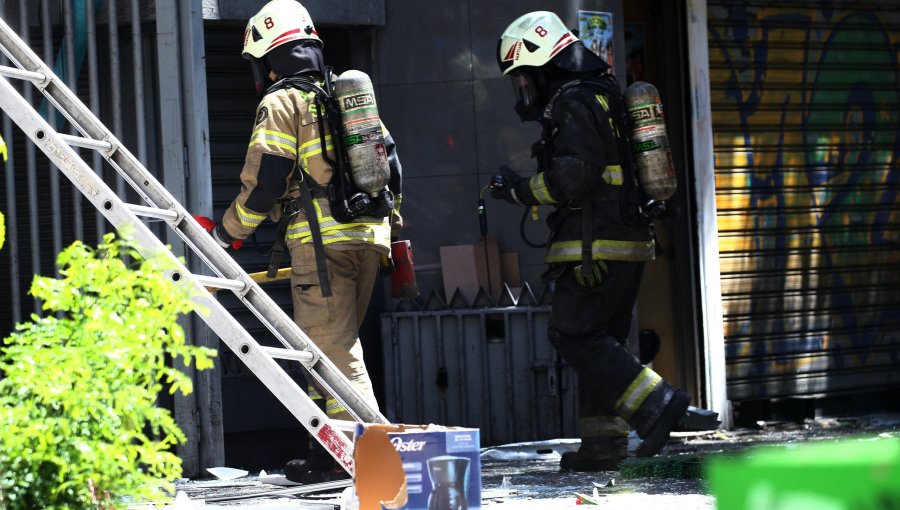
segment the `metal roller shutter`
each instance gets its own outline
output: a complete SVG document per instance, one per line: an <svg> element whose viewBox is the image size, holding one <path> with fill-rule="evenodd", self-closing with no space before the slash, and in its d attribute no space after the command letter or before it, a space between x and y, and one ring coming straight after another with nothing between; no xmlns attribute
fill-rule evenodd
<svg viewBox="0 0 900 510"><path fill-rule="evenodd" d="M897 203L900 186L900 68L897 61L900 42L900 0L872 2L753 2L716 0L708 3L710 76L715 156L717 203L729 399L736 400L781 397L821 396L882 390L900 385L900 208Z"/></svg>
<svg viewBox="0 0 900 510"><path fill-rule="evenodd" d="M240 57L244 24L233 22L207 22L205 29L206 63L207 72L214 217L219 220L240 190L240 173L243 166L258 99L254 91L254 85L249 62ZM268 261L268 252L274 238L274 224L265 221L256 234L256 238L245 242L244 248L232 254L249 273L265 271ZM288 314L292 314L290 292L286 282L278 282L265 287L277 302L283 306ZM252 334L270 338L272 346L277 344L268 332L243 306L239 308L245 311L238 318ZM223 293L221 299L226 302L236 299L232 294ZM247 368L237 362L233 367L243 373ZM230 362L224 373L229 374Z"/></svg>

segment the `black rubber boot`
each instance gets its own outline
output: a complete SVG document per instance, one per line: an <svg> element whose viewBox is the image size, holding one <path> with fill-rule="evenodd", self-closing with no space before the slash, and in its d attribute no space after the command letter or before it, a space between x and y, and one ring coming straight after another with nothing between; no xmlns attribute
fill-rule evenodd
<svg viewBox="0 0 900 510"><path fill-rule="evenodd" d="M588 472L601 471L617 471L621 462L627 457L627 448L628 442L627 437L584 437L578 451L563 453L560 462L560 470L565 471Z"/></svg>
<svg viewBox="0 0 900 510"><path fill-rule="evenodd" d="M306 459L295 459L286 463L284 469L286 478L290 481L297 483L302 483L303 477L308 470Z"/></svg>
<svg viewBox="0 0 900 510"><path fill-rule="evenodd" d="M286 478L290 481L304 485L313 484L345 479L350 478L347 473L336 461L332 460L326 465L316 465L309 461L302 459L295 459L287 463L284 469Z"/></svg>
<svg viewBox="0 0 900 510"><path fill-rule="evenodd" d="M286 478L290 481L306 485L350 478L346 472L318 442L310 440L309 451L306 459L297 459L289 461L284 468Z"/></svg>
<svg viewBox="0 0 900 510"><path fill-rule="evenodd" d="M676 391L648 433L643 437L643 441L637 448L635 455L638 457L650 457L659 453L667 443L670 433L679 421L685 416L690 400L690 396L682 390L676 390Z"/></svg>

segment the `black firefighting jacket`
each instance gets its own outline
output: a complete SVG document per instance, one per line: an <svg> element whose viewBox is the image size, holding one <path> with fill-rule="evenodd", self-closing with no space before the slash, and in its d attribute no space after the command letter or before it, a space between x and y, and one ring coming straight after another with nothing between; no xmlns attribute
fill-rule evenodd
<svg viewBox="0 0 900 510"><path fill-rule="evenodd" d="M546 220L552 232L546 257L546 263L562 263L582 260L583 237L582 208L589 199L592 221L589 226L591 258L597 260L644 261L653 259L655 246L650 226L638 216L639 203L636 173L623 153L628 150L625 131L624 110L617 86L601 85L603 80L615 80L609 76L599 78L600 82L574 81L561 86L546 107L543 120L544 133L534 152L539 162L538 174L517 183L514 190L517 199L525 205L553 205L557 209Z"/></svg>

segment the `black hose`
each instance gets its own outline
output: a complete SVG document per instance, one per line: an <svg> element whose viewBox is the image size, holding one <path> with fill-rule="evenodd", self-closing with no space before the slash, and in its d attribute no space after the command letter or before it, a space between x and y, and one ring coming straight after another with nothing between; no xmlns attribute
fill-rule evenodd
<svg viewBox="0 0 900 510"><path fill-rule="evenodd" d="M528 238L525 231L525 225L527 217L529 213L530 207L525 207L520 223L520 235L522 239L526 245L532 248L545 248L549 242L550 234L548 234L548 238L543 243L539 244L531 242Z"/></svg>

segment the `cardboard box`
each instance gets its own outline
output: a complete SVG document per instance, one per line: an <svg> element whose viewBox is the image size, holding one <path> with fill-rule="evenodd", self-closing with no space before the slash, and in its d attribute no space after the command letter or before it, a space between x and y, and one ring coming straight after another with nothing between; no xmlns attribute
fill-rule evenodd
<svg viewBox="0 0 900 510"><path fill-rule="evenodd" d="M446 301L450 300L458 288L469 304L473 303L478 295L479 289L484 288L495 300L500 296L502 289L502 279L501 256L495 234L490 234L486 237L487 257L485 257L485 243L481 241L475 244L446 246L440 247L440 255L445 296Z"/></svg>
<svg viewBox="0 0 900 510"><path fill-rule="evenodd" d="M469 304L473 302L481 285L476 268L476 251L473 245L440 246L440 255L445 296L445 301L450 302L457 288Z"/></svg>
<svg viewBox="0 0 900 510"><path fill-rule="evenodd" d="M354 484L360 510L396 509L401 510L457 510L461 508L476 510L481 508L480 438L478 429L435 426L419 426L388 424L357 424L354 454L356 471Z"/></svg>
<svg viewBox="0 0 900 510"><path fill-rule="evenodd" d="M502 282L507 284L511 288L516 288L521 287L521 283L519 265L519 256L518 252L506 252L500 254L500 270Z"/></svg>

